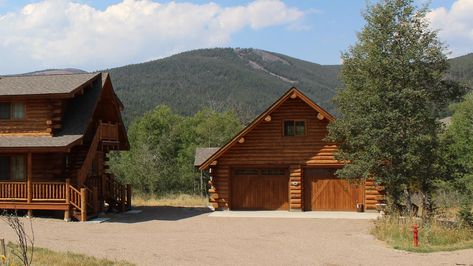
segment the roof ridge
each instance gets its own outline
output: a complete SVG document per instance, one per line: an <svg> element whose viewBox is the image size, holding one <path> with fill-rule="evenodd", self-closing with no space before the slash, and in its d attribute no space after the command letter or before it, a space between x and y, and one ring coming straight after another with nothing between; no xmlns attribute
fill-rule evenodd
<svg viewBox="0 0 473 266"><path fill-rule="evenodd" d="M313 100L309 98L297 88L294 85L281 96L274 102L264 111L260 114L251 122L246 126L238 133L217 151L201 164L199 168L201 170L209 165L210 161L214 160L222 154L234 144L243 136L252 130L267 115L278 108L286 101L294 95L307 104L312 108L323 115L323 118L332 121L336 118L320 106L316 104Z"/></svg>

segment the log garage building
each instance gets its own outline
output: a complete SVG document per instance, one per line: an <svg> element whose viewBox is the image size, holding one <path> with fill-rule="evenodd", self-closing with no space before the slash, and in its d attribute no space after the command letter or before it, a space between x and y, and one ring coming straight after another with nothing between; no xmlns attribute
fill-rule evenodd
<svg viewBox="0 0 473 266"><path fill-rule="evenodd" d="M335 171L343 166L342 162L335 160L334 155L337 151L337 144L324 141L328 133L327 126L335 118L295 88L291 88L280 98L225 145L217 149L197 149L195 165L201 170L207 172L211 179L209 192L210 202L217 209L231 209L235 210L248 209L304 211L322 210L331 211L357 211L357 205L367 210L374 210L382 195L371 179L353 183L335 176Z"/></svg>
<svg viewBox="0 0 473 266"><path fill-rule="evenodd" d="M129 146L126 131L121 118L122 104L114 92L109 75L105 73L82 74L0 77L0 209L27 210L31 216L33 210L63 211L65 220L73 218L84 221L108 207L123 210L131 205L131 187L120 184L112 174L107 173L107 153L111 150L127 150Z"/></svg>

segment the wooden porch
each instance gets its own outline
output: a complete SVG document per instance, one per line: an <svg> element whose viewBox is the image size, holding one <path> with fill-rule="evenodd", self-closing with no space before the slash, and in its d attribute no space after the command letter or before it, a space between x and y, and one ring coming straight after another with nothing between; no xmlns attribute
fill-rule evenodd
<svg viewBox="0 0 473 266"><path fill-rule="evenodd" d="M0 209L8 209L27 210L30 216L33 210L55 210L64 211L64 219L68 221L73 217L80 221L85 221L90 217L96 216L99 212L104 210L104 201L100 199L97 187L90 188L86 187L78 188L72 185L69 179L64 182L35 182L25 181L21 182L15 181L4 181L0 182ZM107 198L114 202L121 211L131 208L131 185L124 186L111 179L104 184L107 188L108 193Z"/></svg>

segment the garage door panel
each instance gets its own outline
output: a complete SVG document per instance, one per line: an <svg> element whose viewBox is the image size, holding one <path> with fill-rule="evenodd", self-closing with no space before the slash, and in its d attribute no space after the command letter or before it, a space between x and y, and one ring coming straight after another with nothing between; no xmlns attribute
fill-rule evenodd
<svg viewBox="0 0 473 266"><path fill-rule="evenodd" d="M304 176L306 189L305 200L305 210L336 210L341 211L356 210L356 203L362 202L362 186L350 183L346 180L341 179L335 176L336 169L309 169L305 171Z"/></svg>
<svg viewBox="0 0 473 266"><path fill-rule="evenodd" d="M289 208L288 191L288 183L289 179L288 176L255 175L236 175L232 175L231 184L232 190L231 195L232 199L231 206L232 209L255 209L278 210L286 210ZM264 173L261 169L258 173Z"/></svg>

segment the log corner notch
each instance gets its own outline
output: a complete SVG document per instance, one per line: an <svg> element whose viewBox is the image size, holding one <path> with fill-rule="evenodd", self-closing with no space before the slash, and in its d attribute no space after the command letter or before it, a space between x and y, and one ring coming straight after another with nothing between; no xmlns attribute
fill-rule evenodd
<svg viewBox="0 0 473 266"><path fill-rule="evenodd" d="M272 118L271 119L271 115L267 115L264 119L264 121L269 122L271 122Z"/></svg>
<svg viewBox="0 0 473 266"><path fill-rule="evenodd" d="M322 113L318 113L317 115L317 119L319 120L323 120L325 118L323 114Z"/></svg>
<svg viewBox="0 0 473 266"><path fill-rule="evenodd" d="M294 92L294 94L293 92L290 96L291 99L295 99L299 96L296 95L298 94Z"/></svg>
<svg viewBox="0 0 473 266"><path fill-rule="evenodd" d="M238 143L243 144L245 142L245 138L243 137L241 137L238 141Z"/></svg>

